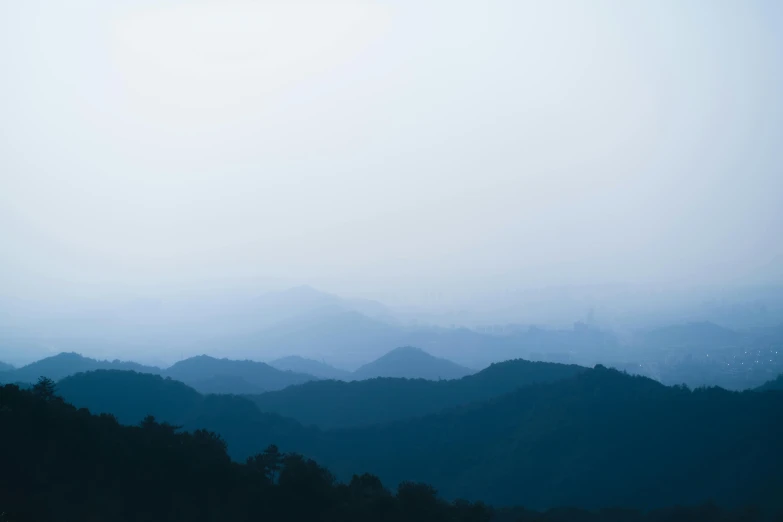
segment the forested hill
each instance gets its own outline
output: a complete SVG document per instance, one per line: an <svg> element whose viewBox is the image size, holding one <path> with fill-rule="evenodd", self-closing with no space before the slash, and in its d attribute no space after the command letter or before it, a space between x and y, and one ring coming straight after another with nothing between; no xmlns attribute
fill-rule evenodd
<svg viewBox="0 0 783 522"><path fill-rule="evenodd" d="M530 386L486 403L476 404L424 418L359 429L325 432L319 449L311 453L343 476L355 469L366 469L393 483L404 478L434 483L447 497L480 498L496 504L522 504L535 507L571 505L590 507L609 505L644 507L694 503L711 499L726 504L783 503L783 393L731 392L716 388L691 390L680 387L667 387L647 378L634 377L599 366L567 380Z"/></svg>
<svg viewBox="0 0 783 522"><path fill-rule="evenodd" d="M310 446L315 434L294 421L275 414L261 412L250 400L232 395L202 395L190 387L175 380L154 375L110 370L102 370L79 374L64 379L57 384L58 393L67 401L78 407L88 408L92 413L108 413L114 415L122 424L135 425L149 414L163 421L189 429L205 428L219 433L230 443L229 450L233 458L242 460L269 444L276 443L286 450Z"/></svg>
<svg viewBox="0 0 783 522"><path fill-rule="evenodd" d="M166 370L166 375L186 383L201 391L211 392L217 382L226 385L225 379L236 379L240 381L241 388L228 390L236 393L249 386L267 391L272 390L277 390L293 385L315 380L314 376L305 374L279 370L265 363L246 360L241 361L215 358L206 355L202 355L183 360L178 362Z"/></svg>
<svg viewBox="0 0 783 522"><path fill-rule="evenodd" d="M783 373L774 379L767 382L758 388L756 389L759 391L763 391L778 390L783 391Z"/></svg>
<svg viewBox="0 0 783 522"><path fill-rule="evenodd" d="M223 438L209 431L178 432L176 428L148 417L137 427L122 426L110 415L97 416L70 406L55 395L51 382L42 382L29 392L12 385L0 386L0 458L4 468L0 476L0 521L5 522L87 521L242 522L273 520L279 522L364 522L374 520L390 522L605 522L681 522L695 520L733 522L755 522L764 520L757 510L726 511L712 505L689 508L674 508L647 513L623 510L582 511L575 509L560 509L541 514L520 508L495 511L484 505L460 501L449 503L438 498L435 489L424 484L404 482L394 492L384 487L378 478L369 474L357 475L345 484L337 482L327 469L299 455L280 453L273 446L240 464L230 461Z"/></svg>
<svg viewBox="0 0 783 522"><path fill-rule="evenodd" d="M60 353L32 363L4 375L6 382L16 382L35 383L39 377L44 376L54 380L58 380L77 373L105 369L136 371L144 373L157 374L164 373L160 368L142 365L134 362L116 360L110 361L103 361L85 357L76 353Z"/></svg>
<svg viewBox="0 0 783 522"><path fill-rule="evenodd" d="M641 508L715 501L723 505L759 504L769 508L783 503L783 392L730 392L720 389L689 390L681 387L667 387L646 378L634 377L598 366L564 380L527 386L493 399L449 409L436 414L366 427L325 431L305 428L293 420L260 411L249 399L232 396L201 396L175 382L150 375L130 374L122 384L111 384L112 372L95 372L60 382L62 396L98 411L114 412L131 422L137 422L144 411L189 429L204 428L220 433L228 443L230 454L240 460L275 442L285 451L298 451L330 467L341 479L348 480L355 473L369 471L391 485L407 479L431 483L450 499L461 497L504 505L520 504L540 508L569 505L596 508L608 505Z"/></svg>
<svg viewBox="0 0 783 522"><path fill-rule="evenodd" d="M382 378L348 382L334 381L315 381L277 391L250 397L262 411L274 412L297 420L305 425L314 425L324 428L339 428L363 426L411 418L438 412L448 408L488 399L534 383L555 381L572 377L587 369L579 366L527 361L519 359L494 364L480 372L460 379L436 381L419 379Z"/></svg>

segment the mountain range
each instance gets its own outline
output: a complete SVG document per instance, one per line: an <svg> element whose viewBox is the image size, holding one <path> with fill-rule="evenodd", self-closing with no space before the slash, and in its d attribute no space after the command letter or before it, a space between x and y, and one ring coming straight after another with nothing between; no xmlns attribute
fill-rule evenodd
<svg viewBox="0 0 783 522"><path fill-rule="evenodd" d="M166 369L122 361L100 361L72 353L63 353L40 360L18 369L0 372L0 382L12 382L33 383L42 375L56 381L78 373L99 370L127 370L170 377L187 384L202 393L237 394L258 394L268 391L280 390L286 387L320 379L315 375L282 368L302 367L314 370L325 378L339 377L346 380L364 379L385 376L440 379L457 378L473 372L447 360L434 357L420 350L412 348L400 348L393 351L353 373L342 371L319 362L297 357L291 357L268 364L257 361L220 359L204 355L189 358L178 362Z"/></svg>
<svg viewBox="0 0 783 522"><path fill-rule="evenodd" d="M68 376L78 373L104 369L129 370L144 373L161 374L162 370L156 367L142 365L134 362L118 361L100 361L73 353L61 353L54 356L48 357L5 373L0 378L8 382L12 381L34 383L40 376L45 376L56 381Z"/></svg>
<svg viewBox="0 0 783 522"><path fill-rule="evenodd" d="M267 364L282 371L289 371L309 374L321 379L351 380L351 372L333 367L324 362L297 356L289 356L271 361Z"/></svg>
<svg viewBox="0 0 783 522"><path fill-rule="evenodd" d="M122 426L112 414L91 414L68 403L53 393L50 383L42 382L29 391L13 386L0 386L0 418L2 422L0 457L4 469L0 477L0 518L5 521L67 520L110 520L118 522L146 520L167 521L196 520L229 521L275 520L280 522L321 521L361 522L371 520L390 522L682 522L687 521L758 522L780 518L774 502L736 509L709 503L652 510L605 508L596 511L573 507L536 511L522 506L500 507L459 499L449 503L429 484L406 481L394 486L369 473L354 474L349 481L337 481L329 469L306 457L270 446L241 463L231 462L222 435L203 429L182 432L181 428L147 416L136 426ZM773 488L758 498L775 499Z"/></svg>
<svg viewBox="0 0 783 522"><path fill-rule="evenodd" d="M265 363L252 361L237 361L226 359L218 359L204 355L192 357L174 364L165 371L165 375L181 381L190 385L197 389L202 389L205 384L214 385L216 379L222 380L224 385L229 384L225 379L237 379L242 387L248 386L255 387L265 391L278 390L294 384L299 384L315 379L310 375L279 370ZM239 393L232 389L231 393Z"/></svg>
<svg viewBox="0 0 783 522"><path fill-rule="evenodd" d="M517 332L507 335L493 335L464 328L447 328L401 320L385 306L375 301L343 298L304 286L258 295L199 296L177 299L128 299L106 304L101 307L75 306L66 311L57 308L19 312L20 317L30 316L29 325L24 321L13 329L13 337L4 336L7 326L0 325L0 358L6 360L24 353L44 355L53 351L91 353L100 356L135 358L141 354L147 362L176 354L181 358L206 353L237 359L280 359L294 354L309 359L324 360L352 370L400 346L417 346L438 357L444 357L471 368L479 368L500 360L519 357L562 360L578 349L584 355L590 351L605 350L616 343L612 335L598 330L560 331L540 330ZM35 325L43 322L50 326L46 336L41 337ZM173 361L155 363L162 368Z"/></svg>
<svg viewBox="0 0 783 522"><path fill-rule="evenodd" d="M69 403L112 414L130 423L151 412L158 419L191 428L202 427L222 434L233 457L240 460L261 450L266 443L275 442L285 451L298 451L329 466L338 478L349 479L354 472L369 471L392 485L404 480L429 482L447 498L483 499L496 505L520 504L538 508L567 505L594 507L607 505L642 508L713 501L732 506L751 504L780 508L783 458L783 394L668 387L644 377L632 376L598 366L592 369L566 369L558 380L531 378L533 370L554 370L512 362L485 370L484 382L494 382L498 370L519 376L520 387L502 386L480 397L465 391L474 376L451 382L453 398L442 402L442 411L420 412L413 401L396 412L397 420L358 427L327 430L303 427L299 422L273 413L264 413L249 399L236 396L203 396L177 382L157 376L123 372L92 372L71 377L60 382L59 391ZM345 383L355 394L374 395L369 406L383 408L387 389L357 386L373 382ZM395 381L408 397L416 397L421 380ZM421 395L422 402L437 394L434 387Z"/></svg>
<svg viewBox="0 0 783 522"><path fill-rule="evenodd" d="M355 370L401 346L414 346L466 368L481 369L494 362L516 358L592 366L599 363L647 375L668 384L685 382L692 386L719 385L732 389L755 388L782 371L783 360L769 349L783 347L783 331L780 326L761 326L739 332L707 321L672 324L617 335L591 324L575 323L572 328L546 328L517 324L490 325L475 329L427 325L403 321L380 302L342 298L307 287L298 287L259 295L201 296L170 300L130 300L107 308L75 310L55 322L46 338L24 337L24 328L13 328L13 336L0 329L0 358L16 364L19 354L35 354L60 348L64 351L117 355L128 354L150 362L179 353L181 359L202 354L237 360L269 360L280 369L310 375L317 378L348 379L345 370ZM211 382L200 383L201 390L258 392L258 384L237 382L235 389L210 377ZM744 350L753 350L757 356L751 361L740 360ZM169 359L156 365L162 368L174 363Z"/></svg>
<svg viewBox="0 0 783 522"><path fill-rule="evenodd" d="M346 428L372 425L432 414L450 408L490 399L539 382L549 382L569 378L587 369L581 366L516 360L493 364L484 370L460 379L435 381L423 379L377 378L347 382L328 380L311 382L277 391L249 397L261 411L275 413L292 418L307 426L314 425L325 429Z"/></svg>

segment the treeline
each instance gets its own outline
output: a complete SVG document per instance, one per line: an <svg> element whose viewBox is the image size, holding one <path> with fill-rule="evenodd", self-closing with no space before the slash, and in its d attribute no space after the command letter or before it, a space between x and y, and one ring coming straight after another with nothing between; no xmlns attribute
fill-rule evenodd
<svg viewBox="0 0 783 522"><path fill-rule="evenodd" d="M346 483L339 483L329 471L313 461L293 453L281 453L274 446L240 464L230 460L222 437L206 430L187 432L148 416L137 426L122 426L111 414L93 415L85 409L76 409L56 395L54 382L43 379L29 391L10 384L0 388L0 519L4 522L82 521L212 521L229 522L252 521L364 522L372 520L395 522L584 521L642 521L646 522L698 520L749 521L765 519L754 510L728 511L709 505L692 508L676 508L645 513L625 510L554 510L544 513L515 509L494 510L484 504L462 501L446 502L438 498L436 490L425 484L404 482L393 492L372 475L355 475Z"/></svg>
<svg viewBox="0 0 783 522"><path fill-rule="evenodd" d="M351 415L396 403L393 414L401 420L357 428L330 430L309 429L291 419L260 410L247 398L231 396L203 396L181 383L156 376L114 371L91 372L62 380L57 387L68 402L95 412L115 414L121 423L135 426L148 414L191 431L202 428L218 433L229 443L229 455L240 463L270 444L314 458L347 483L355 473L370 472L392 486L409 479L434 485L446 499L465 498L497 505L522 505L539 510L565 505L593 509L609 506L648 509L677 505L698 505L711 499L726 507L757 505L768 511L783 510L783 392L731 392L719 389L690 390L683 387L667 387L649 379L598 367L581 371L571 378L523 386L509 393L485 384L476 387L488 393L493 389L501 395L422 416L414 391L425 392L418 381L379 381L347 387L345 405ZM347 419L338 408L339 402L321 387L306 385L311 402L323 405L326 422L332 412L336 421ZM508 382L524 383L527 365L503 364L486 371L502 382L499 373L520 374L519 380L508 377ZM443 397L458 404L473 394L461 388L482 375L444 385L451 393ZM437 406L439 393L420 393L418 400ZM392 402L386 395L390 393L398 394Z"/></svg>

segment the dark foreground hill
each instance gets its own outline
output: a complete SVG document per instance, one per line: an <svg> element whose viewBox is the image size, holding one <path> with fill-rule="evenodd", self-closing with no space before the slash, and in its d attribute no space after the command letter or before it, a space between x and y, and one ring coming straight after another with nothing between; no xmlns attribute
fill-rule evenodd
<svg viewBox="0 0 783 522"><path fill-rule="evenodd" d="M435 357L418 348L408 346L394 349L376 360L360 367L352 374L352 378L358 380L381 377L416 378L435 380L457 379L475 372L446 359Z"/></svg>
<svg viewBox="0 0 783 522"><path fill-rule="evenodd" d="M364 426L411 418L439 412L444 409L489 399L535 383L555 381L572 377L587 369L579 366L515 360L494 364L478 373L460 379L436 381L420 379L382 378L348 382L334 381L315 381L277 391L249 397L262 410L293 418L305 425L314 425L326 429Z"/></svg>
<svg viewBox="0 0 783 522"><path fill-rule="evenodd" d="M343 476L355 469L367 470L392 483L403 478L434 483L448 497L480 498L499 505L522 504L539 508L566 505L593 507L608 505L650 508L664 505L697 503L711 499L726 505L783 501L783 393L730 392L718 388L690 390L678 387L667 387L644 377L634 377L598 366L571 379L528 387L483 404L477 404L418 419L359 429L324 432L319 447L310 453Z"/></svg>
<svg viewBox="0 0 783 522"><path fill-rule="evenodd" d="M58 393L67 401L78 407L88 408L91 412L113 414L122 424L135 425L149 414L163 421L189 429L205 428L220 433L230 444L231 455L238 460L242 460L269 444L278 442L286 450L309 445L314 437L310 430L306 430L293 420L283 418L275 414L263 413L246 399L231 395L202 395L187 385L172 379L154 375L117 371L97 371L70 376L57 384Z"/></svg>
<svg viewBox="0 0 783 522"><path fill-rule="evenodd" d="M23 391L12 385L0 387L0 462L4 463L0 479L0 518L3 522L66 521L141 521L244 522L270 520L285 522L362 522L379 519L388 522L488 522L492 520L524 522L608 521L641 522L675 522L695 520L734 522L763 520L752 511L728 512L710 505L694 508L676 508L646 514L628 511L608 510L593 513L572 509L537 513L518 508L500 511L463 501L448 503L438 498L435 489L424 484L404 482L392 493L376 477L366 474L353 476L349 483L338 483L325 467L295 454L280 454L273 446L242 464L230 462L224 440L210 431L177 432L176 428L148 417L137 427L122 426L110 415L96 416L68 405L52 393L52 387L41 383L32 391Z"/></svg>
<svg viewBox="0 0 783 522"><path fill-rule="evenodd" d="M651 380L597 367L565 380L529 386L494 399L419 418L361 428L327 431L306 429L294 421L259 411L251 401L237 396L194 396L190 391L164 410L170 392L155 389L147 380L155 377L136 374L137 383L100 384L111 377L110 372L98 372L100 378L86 374L79 383L82 396L73 393L74 381L61 383L62 393L78 405L119 414L129 407L136 421L145 409L164 420L190 428L201 427L220 433L228 443L230 454L240 461L276 440L285 451L297 451L326 464L344 481L359 472L372 472L391 485L408 479L434 484L446 498L482 499L497 505L521 504L542 509L557 506L647 508L714 501L729 507L755 503L769 509L781 506L783 481L783 393L731 392L719 389L694 390L664 386ZM183 386L162 378L160 386Z"/></svg>

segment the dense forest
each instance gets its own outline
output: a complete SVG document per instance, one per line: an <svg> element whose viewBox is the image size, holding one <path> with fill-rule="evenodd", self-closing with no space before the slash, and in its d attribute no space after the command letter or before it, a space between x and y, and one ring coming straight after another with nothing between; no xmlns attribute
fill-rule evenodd
<svg viewBox="0 0 783 522"><path fill-rule="evenodd" d="M233 459L242 461L273 442L283 451L301 453L329 467L340 480L349 481L353 474L370 472L391 485L410 480L433 484L447 499L464 498L499 505L520 505L540 509L571 505L586 508L613 506L648 509L680 504L694 505L713 500L724 506L758 505L767 510L783 508L783 393L732 392L716 388L691 390L682 386L668 387L649 379L600 367L578 370L570 377L508 389L497 388L493 397L483 397L422 416L419 409L412 407L404 419L367 426L332 430L305 427L291 418L260 410L250 399L238 396L202 395L175 380L127 372L92 372L65 379L58 384L64 399L94 412L115 414L122 423L136 424L150 413L160 420L192 430L204 428L221 434ZM358 393L378 395L365 402L383 408L389 393L410 397L413 405L421 381L399 380L390 388L352 385ZM456 383L479 379L479 375L448 384L458 402L469 395ZM512 362L492 369L524 374L530 366ZM399 392L407 385L414 391ZM394 415L406 414L399 408Z"/></svg>
<svg viewBox="0 0 783 522"><path fill-rule="evenodd" d="M13 384L0 387L0 460L4 465L0 478L0 518L3 522L84 521L204 521L237 522L258 520L360 522L379 520L391 522L488 522L492 520L515 522L615 521L620 522L733 521L780 520L753 508L727 510L708 503L695 507L677 507L645 512L617 509L596 510L562 509L538 512L520 508L493 509L481 503L456 500L450 503L439 498L435 488L422 483L404 482L391 491L374 475L357 474L342 483L317 462L294 453L282 453L273 445L240 463L230 460L223 437L207 430L182 431L179 427L147 417L136 426L122 426L112 414L95 415L70 405L57 396L54 382L43 378L31 391L22 390Z"/></svg>

